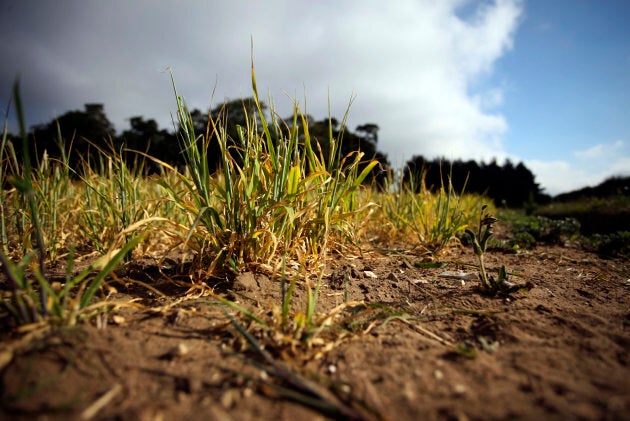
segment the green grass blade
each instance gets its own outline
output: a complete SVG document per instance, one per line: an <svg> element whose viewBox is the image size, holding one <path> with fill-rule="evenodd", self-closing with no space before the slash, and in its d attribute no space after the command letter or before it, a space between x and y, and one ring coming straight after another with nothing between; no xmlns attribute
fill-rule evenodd
<svg viewBox="0 0 630 421"><path fill-rule="evenodd" d="M100 287L104 279L122 262L126 255L144 239L145 235L139 235L134 237L121 248L105 265L97 274L81 297L80 302L80 308L82 309L86 307L96 292Z"/></svg>

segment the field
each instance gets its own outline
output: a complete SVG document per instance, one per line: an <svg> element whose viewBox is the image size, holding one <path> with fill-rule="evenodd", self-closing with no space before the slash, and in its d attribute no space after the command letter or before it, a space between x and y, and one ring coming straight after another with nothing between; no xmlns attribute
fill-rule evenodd
<svg viewBox="0 0 630 421"><path fill-rule="evenodd" d="M525 245L515 241L519 217L485 205L490 200L453 191L447 180L437 193L401 184L393 174L381 188L365 183L376 166L358 152L342 157L338 139L327 139L327 155L309 135L307 118L296 108L292 122L285 123L260 111L230 144L218 117L203 133L196 133L185 103L175 90L179 105L177 116L187 167L177 169L137 151L137 156L162 168L153 176L128 167L120 151L97 149L81 169L71 169L62 158L30 162L28 154L21 160L4 140L0 151L2 195L1 219L2 301L0 417L9 419L369 419L628 419L630 414L628 256L603 257L583 248L575 232L561 227L553 237ZM224 156L219 173L209 173L206 156L208 133L215 133ZM259 99L252 71L254 98Z"/></svg>

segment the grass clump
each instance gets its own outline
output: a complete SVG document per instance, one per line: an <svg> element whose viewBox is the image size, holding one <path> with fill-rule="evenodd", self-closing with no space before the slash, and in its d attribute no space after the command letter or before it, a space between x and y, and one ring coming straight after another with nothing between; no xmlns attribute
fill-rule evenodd
<svg viewBox="0 0 630 421"><path fill-rule="evenodd" d="M14 189L10 195L3 192L3 200L10 197L11 202L17 206L15 227L22 239L22 254L13 253L14 257L10 257L8 234L3 231L3 246L0 250L0 262L8 284L8 292L0 302L0 307L19 325L48 320L56 324L74 324L81 313L87 309L106 276L113 272L120 262L141 240L142 236L130 237L120 249L109 252L77 275L73 276L74 253L72 248L67 261L66 279L63 284L52 280L47 271L47 261L57 256L59 203L68 192L69 181L67 166L51 165L45 156L37 167L32 167L24 122L18 82L14 86L14 97L22 141L23 165L19 166L12 146L7 147L5 130L0 157L4 157L5 149L12 155L14 165L12 174L5 175L4 168L9 167L2 161L2 180L5 176ZM54 246L47 248L47 237ZM69 298L70 292L76 289L73 299ZM6 227L3 208L3 229Z"/></svg>
<svg viewBox="0 0 630 421"><path fill-rule="evenodd" d="M121 248L103 256L76 275L72 275L73 265L73 255L71 254L67 262L66 276L63 283L52 280L31 264L34 253L29 253L16 263L8 259L4 253L0 252L0 260L9 283L9 299L5 299L0 302L0 307L6 311L18 325L23 325L47 320L56 325L73 325L79 320L97 313L103 310L105 306L91 302L106 277L112 273L129 253L141 240L141 236L134 237ZM38 290L40 296L38 301Z"/></svg>
<svg viewBox="0 0 630 421"><path fill-rule="evenodd" d="M540 216L525 216L523 215L511 220L510 227L511 238L510 243L525 249L530 249L534 247L537 242L553 244L562 244L568 240L574 240L578 238L580 231L580 224L575 218L552 219Z"/></svg>
<svg viewBox="0 0 630 421"><path fill-rule="evenodd" d="M554 202L539 209L536 214L556 220L561 220L567 218L572 218L579 221L581 234L589 236L595 234L607 234L619 231L630 231L630 197L627 192L618 194L607 197L585 197L565 202Z"/></svg>
<svg viewBox="0 0 630 421"><path fill-rule="evenodd" d="M372 160L361 172L357 171L364 154L357 152L341 157L341 140L330 137L328 141L331 146L330 161L317 152L318 142L310 137L306 116L295 105L292 121L288 124L279 120L272 108L271 122L267 121L256 87L255 73L252 66L252 84L256 109L256 115L248 115L247 107L243 107L247 122L246 127L238 126L238 139L230 138L226 130L227 116L223 113L218 116L209 116L208 127L205 134L196 133L191 115L184 101L173 84L178 106L177 111L180 144L187 165L187 173L177 173L182 189L166 183L159 183L174 203L191 217L192 222L184 240L202 256L211 257L208 272L226 266L237 272L243 264L257 263L270 264L281 254L293 257L310 256L316 261L325 255L334 241L353 237L352 217L363 208L357 205L356 196L364 180L378 162ZM218 143L221 153L220 170L216 173L210 173L207 154L209 144L214 138ZM176 170L165 162L161 164L169 169Z"/></svg>
<svg viewBox="0 0 630 421"><path fill-rule="evenodd" d="M619 232L604 234L595 234L582 240L582 241L586 246L594 249L601 255L609 257L630 257L630 231L617 231Z"/></svg>
<svg viewBox="0 0 630 421"><path fill-rule="evenodd" d="M359 245L359 236L368 225L389 226L395 236L414 235L418 245L434 252L447 248L456 235L471 223L479 198L455 192L449 181L436 193L392 181L388 189L370 189L363 184L379 162L367 159L360 150L343 153L341 134L334 135L337 124L331 116L327 139L317 138L309 132L309 117L295 104L292 116L286 122L260 100L252 65L253 102L243 105L244 123L234 132L228 129L229 116L223 111L209 117L205 132L200 131L171 77L177 103L176 126L185 166L179 169L140 152L125 150L110 143L89 142L93 156L85 156L77 169L68 165L73 139L67 143L58 135L62 157L55 159L45 157L31 166L27 158L20 162L4 130L2 141L0 182L13 188L2 191L1 230L3 265L10 293L3 295L4 309L21 324L46 319L50 313L63 324L91 305L103 281L134 254L162 253L180 245L192 250L197 257L190 274L206 281L225 269L235 272L262 269L275 275L282 265L282 301L277 308L278 322L261 320L268 328L304 342L316 337L334 316L317 314L319 290L327 257L332 253ZM160 163L162 172L148 177L142 165L128 166L129 153ZM221 161L217 171L209 164L208 147L217 141ZM47 262L65 262L66 275L51 277L46 271ZM298 284L306 293L304 305L291 300ZM30 151L24 131L22 153ZM284 270L289 262L297 270ZM346 127L347 110L340 127Z"/></svg>
<svg viewBox="0 0 630 421"><path fill-rule="evenodd" d="M405 183L393 180L390 176L388 188L378 199L382 205L380 213L384 220L384 224L394 228L387 236L414 236L417 245L432 253L436 253L447 248L457 238L457 234L462 232L473 222L475 213L481 199L477 196L464 194L464 192L455 192L449 177L447 182L443 183L438 192L433 192L426 188L423 180L415 180L412 176L410 181Z"/></svg>

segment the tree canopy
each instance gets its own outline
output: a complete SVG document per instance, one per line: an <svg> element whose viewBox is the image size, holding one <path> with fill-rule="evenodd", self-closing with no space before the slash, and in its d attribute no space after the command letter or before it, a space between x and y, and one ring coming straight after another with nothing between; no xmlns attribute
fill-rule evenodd
<svg viewBox="0 0 630 421"><path fill-rule="evenodd" d="M549 196L544 194L531 171L521 162L515 166L510 160L506 160L500 167L494 159L488 164L481 162L456 160L452 162L445 159L428 160L421 156L415 156L408 162L403 175L403 182L409 182L413 179L417 188L421 188L419 182L424 182L425 187L431 190L439 189L443 186L448 186L449 180L456 192L464 191L474 193L485 194L494 200L496 204L511 207L520 207L534 203L544 203L550 200Z"/></svg>

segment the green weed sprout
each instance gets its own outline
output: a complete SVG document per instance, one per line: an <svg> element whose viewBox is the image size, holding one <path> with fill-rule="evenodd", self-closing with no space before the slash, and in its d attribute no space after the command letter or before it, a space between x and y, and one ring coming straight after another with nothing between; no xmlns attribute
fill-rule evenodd
<svg viewBox="0 0 630 421"><path fill-rule="evenodd" d="M489 241L493 234L493 225L499 220L487 211L487 205L483 204L481 210L477 234L468 228L465 231L471 239L474 252L478 259L480 272L479 276L481 283L481 288L482 292L492 295L499 293L506 295L525 289L528 290L534 286L529 282L522 284L514 284L508 280L507 272L503 264L498 272L498 279L495 280L494 276L489 276L485 266L484 259L485 252Z"/></svg>

